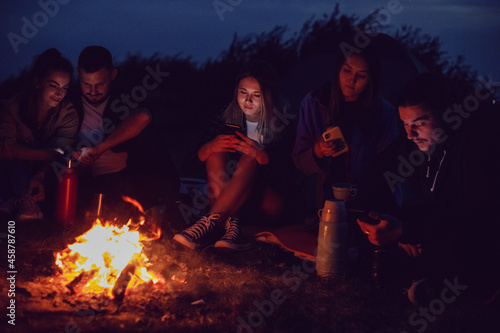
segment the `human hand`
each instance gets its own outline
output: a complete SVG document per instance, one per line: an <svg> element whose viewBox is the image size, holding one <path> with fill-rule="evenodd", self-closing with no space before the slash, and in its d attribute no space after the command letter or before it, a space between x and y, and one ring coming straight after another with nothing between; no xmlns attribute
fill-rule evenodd
<svg viewBox="0 0 500 333"><path fill-rule="evenodd" d="M210 154L214 153L227 152L236 152L236 145L239 141L234 134L221 134L216 137L211 141L207 144Z"/></svg>
<svg viewBox="0 0 500 333"><path fill-rule="evenodd" d="M197 153L198 157L201 161L206 161L212 154L221 153L235 152L235 145L238 139L233 135L224 134L220 134L210 141L205 144L199 149Z"/></svg>
<svg viewBox="0 0 500 333"><path fill-rule="evenodd" d="M45 192L43 184L43 174L39 173L36 173L31 179L29 183L28 190L28 194L31 195L36 202L43 201L45 198Z"/></svg>
<svg viewBox="0 0 500 333"><path fill-rule="evenodd" d="M334 145L333 141L329 141L325 142L321 137L316 143L314 147L314 151L316 155L318 158L322 158L325 156L330 156L335 152Z"/></svg>
<svg viewBox="0 0 500 333"><path fill-rule="evenodd" d="M239 151L245 155L254 158L259 164L263 165L269 163L269 158L263 147L256 142L252 140L241 132L237 131L236 134L239 138L235 146L236 150Z"/></svg>
<svg viewBox="0 0 500 333"><path fill-rule="evenodd" d="M76 160L80 159L79 158L82 154L82 152L80 151L73 151L71 155L72 158Z"/></svg>
<svg viewBox="0 0 500 333"><path fill-rule="evenodd" d="M84 165L88 165L94 163L102 154L98 149L97 147L83 147L80 154L80 152L76 152L72 154L73 157L77 159L77 161L83 164Z"/></svg>
<svg viewBox="0 0 500 333"><path fill-rule="evenodd" d="M422 244L404 244L400 242L399 242L398 246L406 252L410 257L414 258L419 257L422 253Z"/></svg>
<svg viewBox="0 0 500 333"><path fill-rule="evenodd" d="M370 212L370 217L375 220L379 220L378 224L372 224L362 221L358 219L357 222L361 229L367 236L369 241L373 244L379 246L383 246L398 240L402 233L402 222L393 216L377 213Z"/></svg>

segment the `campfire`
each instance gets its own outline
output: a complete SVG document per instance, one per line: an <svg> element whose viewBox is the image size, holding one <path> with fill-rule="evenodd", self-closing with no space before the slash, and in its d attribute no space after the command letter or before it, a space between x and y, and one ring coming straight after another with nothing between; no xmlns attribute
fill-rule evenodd
<svg viewBox="0 0 500 333"><path fill-rule="evenodd" d="M150 262L144 251L144 243L158 239L161 233L159 228L145 227L145 220L143 214L138 221L129 220L126 225L118 226L112 221L103 221L97 218L91 229L84 234L76 238L75 242L62 251L55 253L56 263L60 268L67 287L71 293L84 293L105 294L119 301L123 299L127 290L146 283L154 285L165 283L163 276L152 271ZM145 213L142 208L134 199L124 197L125 200L135 205L141 213Z"/></svg>
<svg viewBox="0 0 500 333"><path fill-rule="evenodd" d="M24 259L15 283L16 326L9 331L0 326L2 332L87 332L91 333L114 332L241 332L282 331L298 332L321 331L350 332L389 332L414 331L416 323L410 319L420 312L402 296L400 290L385 290L374 288L372 284L350 276L326 279L317 276L309 262L271 242L256 240L253 249L244 253L234 253L208 248L200 252L182 249L172 241L167 224L168 218L159 221L149 209L144 219L133 218L128 223L123 218L120 222L89 219L83 223L88 231L77 238L65 231L60 235L51 235L52 230L41 224L19 225L15 237L25 242L19 248L19 257ZM481 328L498 327L498 306L479 307L470 302L459 303L462 298L457 297L457 303L446 304L446 309L439 316L432 313L432 308L422 308L435 318L435 322L427 322L430 332L460 331L462 327L476 327L479 319L483 325L474 332L489 331ZM0 303L5 304L11 281L0 278L0 289L5 291L0 298ZM162 226L163 236L152 242L160 234L150 225L153 221Z"/></svg>

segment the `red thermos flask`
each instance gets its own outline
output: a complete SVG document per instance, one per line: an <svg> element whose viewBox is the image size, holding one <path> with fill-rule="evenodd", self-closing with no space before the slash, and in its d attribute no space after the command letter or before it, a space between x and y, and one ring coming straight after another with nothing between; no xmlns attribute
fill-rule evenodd
<svg viewBox="0 0 500 333"><path fill-rule="evenodd" d="M58 186L56 206L56 218L58 222L65 225L69 225L73 224L75 218L76 204L77 195L78 177L75 168L71 168L71 160L70 160L66 169L62 173Z"/></svg>

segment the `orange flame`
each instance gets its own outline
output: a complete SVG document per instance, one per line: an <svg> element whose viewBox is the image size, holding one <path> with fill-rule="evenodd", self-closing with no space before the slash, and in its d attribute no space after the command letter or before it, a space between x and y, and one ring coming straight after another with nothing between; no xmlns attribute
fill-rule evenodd
<svg viewBox="0 0 500 333"><path fill-rule="evenodd" d="M128 285L129 289L149 281L155 283L164 282L162 278L149 271L150 263L143 251L142 242L159 238L159 227L154 234L153 238L146 238L138 232L138 228L131 228L131 221L124 226L120 227L112 225L108 222L104 223L98 219L90 230L77 238L75 242L62 251L56 253L56 264L62 269L63 275L69 284L83 274L89 275L89 281L82 282L81 292L100 293L107 292L112 298L112 289L122 271L129 263L137 267Z"/></svg>
<svg viewBox="0 0 500 333"><path fill-rule="evenodd" d="M128 202L135 206L142 214L144 214L144 210L142 206L138 201L127 196L122 196L122 199L126 202Z"/></svg>

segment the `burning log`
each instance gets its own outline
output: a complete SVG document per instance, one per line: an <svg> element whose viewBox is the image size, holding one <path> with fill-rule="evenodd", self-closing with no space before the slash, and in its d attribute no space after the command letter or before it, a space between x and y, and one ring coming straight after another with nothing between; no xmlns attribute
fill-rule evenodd
<svg viewBox="0 0 500 333"><path fill-rule="evenodd" d="M151 281L154 284L163 280L162 276L158 276L147 270L151 265L144 249L144 243L159 238L161 234L155 230L149 230L150 224L146 227L144 217L142 217L139 224L133 225L132 218L127 224L120 227L110 221L104 222L97 218L91 229L76 238L75 242L56 254L56 262L67 282L66 286L73 294L78 292L93 293L105 293L119 302L123 300L126 290Z"/></svg>
<svg viewBox="0 0 500 333"><path fill-rule="evenodd" d="M126 290L131 279L135 272L136 268L135 264L131 263L130 263L123 269L118 278L112 289L112 293L116 302L120 303L122 302L125 295Z"/></svg>
<svg viewBox="0 0 500 333"><path fill-rule="evenodd" d="M65 286L70 290L71 294L75 294L76 293L84 287L89 281L93 279L93 278L99 270L100 269L93 269L89 271L84 271L81 273L74 279L69 283Z"/></svg>

